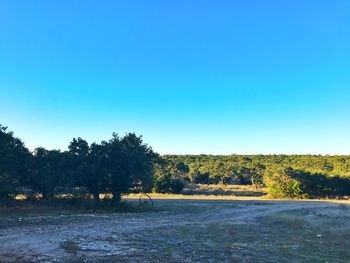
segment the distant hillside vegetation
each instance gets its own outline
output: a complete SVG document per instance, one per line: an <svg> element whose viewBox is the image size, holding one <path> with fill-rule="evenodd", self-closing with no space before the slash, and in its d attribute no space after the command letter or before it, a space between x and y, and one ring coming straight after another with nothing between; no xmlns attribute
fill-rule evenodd
<svg viewBox="0 0 350 263"><path fill-rule="evenodd" d="M189 170L183 179L192 183L213 184L251 184L257 187L266 186L273 197L312 197L346 195L350 195L350 156L332 156L310 155L230 155L226 156L214 155L166 155L161 157L170 162L179 163L183 163L188 166Z"/></svg>

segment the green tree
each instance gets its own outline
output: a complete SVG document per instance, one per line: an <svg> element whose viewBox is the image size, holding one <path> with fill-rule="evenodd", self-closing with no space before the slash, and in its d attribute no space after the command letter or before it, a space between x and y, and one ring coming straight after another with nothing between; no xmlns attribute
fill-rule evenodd
<svg viewBox="0 0 350 263"><path fill-rule="evenodd" d="M90 147L90 151L89 153L87 167L88 165L88 171L84 175L82 179L82 185L86 188L89 193L91 193L96 201L100 201L99 194L101 193L105 193L110 191L110 174L107 165L108 156L107 153L107 142L103 142L100 144L93 143Z"/></svg>
<svg viewBox="0 0 350 263"><path fill-rule="evenodd" d="M33 164L33 168L31 178L31 184L34 189L42 194L44 199L49 199L53 198L58 188L62 188L64 189L71 185L72 181L68 179L70 178L66 163L68 157L66 153L63 153L58 150L47 150L44 148L40 147L35 149L34 153Z"/></svg>
<svg viewBox="0 0 350 263"><path fill-rule="evenodd" d="M265 184L268 189L269 195L274 198L289 198L306 197L306 194L302 187L302 185L299 180L293 178L293 174L294 170L289 167L284 169L274 170L267 170L264 179Z"/></svg>
<svg viewBox="0 0 350 263"><path fill-rule="evenodd" d="M0 125L0 199L9 199L17 193L16 189L29 184L28 179L30 170L31 154L20 139L14 137L13 132L7 132L7 127Z"/></svg>
<svg viewBox="0 0 350 263"><path fill-rule="evenodd" d="M80 188L85 188L91 192L89 193L93 193L95 199L98 199L95 193L91 191L92 189L88 187L91 185L87 183L91 177L96 180L95 184L98 184L97 178L93 178L91 175L91 167L92 163L90 161L90 148L88 143L84 140L79 137L78 139L73 138L72 142L68 146L69 151L68 152L68 157L69 157L66 161L66 165L68 166L70 171L72 184L82 190L84 190Z"/></svg>
<svg viewBox="0 0 350 263"><path fill-rule="evenodd" d="M153 164L154 154L151 148L147 145L143 144L142 137L139 137L132 133L129 133L121 139L115 133L112 138L108 143L106 148L107 152L107 159L106 164L110 178L110 189L113 195L114 201L118 202L122 194L128 193L137 186L141 188L141 190L149 188L153 179Z"/></svg>
<svg viewBox="0 0 350 263"><path fill-rule="evenodd" d="M160 193L180 193L184 186L184 177L186 177L189 172L189 167L182 162L176 163L165 159L159 158L155 165L155 175L153 191Z"/></svg>

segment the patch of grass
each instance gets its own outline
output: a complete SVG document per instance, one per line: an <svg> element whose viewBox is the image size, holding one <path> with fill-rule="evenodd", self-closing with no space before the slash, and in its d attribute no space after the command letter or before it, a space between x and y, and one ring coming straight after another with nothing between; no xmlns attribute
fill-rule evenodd
<svg viewBox="0 0 350 263"><path fill-rule="evenodd" d="M263 221L265 223L263 224L272 225L278 225L283 226L294 229L304 227L305 223L305 217L303 216L290 214L288 213L276 213L278 214L273 214L265 217Z"/></svg>
<svg viewBox="0 0 350 263"><path fill-rule="evenodd" d="M348 212L344 212L336 206L322 208L290 210L271 214L260 218L255 222L244 224L221 223L215 224L210 223L196 224L182 224L169 227L161 227L154 229L150 232L146 231L138 233L137 242L144 239L153 242L146 242L148 250L156 250L158 258L172 262L212 262L251 262L336 262L343 263L350 262L350 252L346 246L350 237L350 223Z"/></svg>
<svg viewBox="0 0 350 263"><path fill-rule="evenodd" d="M262 188L257 190L254 186L250 185L226 185L216 184L218 185L212 184L208 185L206 184L188 184L184 189L181 194L188 195L207 195L230 196L252 196L257 197L261 196L266 195L266 189Z"/></svg>
<svg viewBox="0 0 350 263"><path fill-rule="evenodd" d="M349 214L350 210L347 212L341 211L341 208L333 207L326 208L310 209L304 209L294 210L276 213L265 217L261 220L263 232L267 239L276 240L276 246L272 249L271 253L281 253L293 255L294 261L307 262L350 262L350 253L347 248L347 243L350 238L350 227Z"/></svg>

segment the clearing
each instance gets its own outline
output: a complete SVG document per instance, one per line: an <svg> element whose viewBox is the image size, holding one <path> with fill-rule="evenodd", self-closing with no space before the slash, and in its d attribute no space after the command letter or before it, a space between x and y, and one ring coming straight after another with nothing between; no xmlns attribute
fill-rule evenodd
<svg viewBox="0 0 350 263"><path fill-rule="evenodd" d="M350 262L350 251L347 246L350 239L350 203L319 201L234 200L154 199L154 211L135 213L102 213L62 211L6 212L0 216L0 262L345 262ZM136 202L132 198L125 202Z"/></svg>

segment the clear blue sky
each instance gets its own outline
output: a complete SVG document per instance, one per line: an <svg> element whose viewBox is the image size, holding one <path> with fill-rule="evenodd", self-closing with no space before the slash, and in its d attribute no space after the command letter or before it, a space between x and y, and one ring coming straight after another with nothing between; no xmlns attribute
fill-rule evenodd
<svg viewBox="0 0 350 263"><path fill-rule="evenodd" d="M350 0L292 0L273 0L210 1L202 0L152 1L83 1L71 0L49 1L28 1L2 0L0 4L0 122L21 137L31 149L38 146L65 149L72 138L80 136L91 142L110 138L113 131L122 135L129 131L142 135L155 151L162 153L211 153L215 154L288 153L350 154Z"/></svg>

